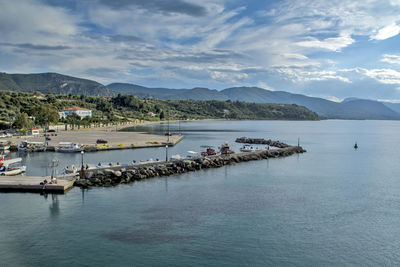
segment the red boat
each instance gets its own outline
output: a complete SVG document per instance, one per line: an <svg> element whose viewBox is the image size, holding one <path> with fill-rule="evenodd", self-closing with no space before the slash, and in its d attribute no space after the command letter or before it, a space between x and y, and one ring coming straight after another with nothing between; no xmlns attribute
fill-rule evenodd
<svg viewBox="0 0 400 267"><path fill-rule="evenodd" d="M211 147L207 147L206 151L202 151L201 154L203 156L210 156L215 155L217 154L215 150Z"/></svg>

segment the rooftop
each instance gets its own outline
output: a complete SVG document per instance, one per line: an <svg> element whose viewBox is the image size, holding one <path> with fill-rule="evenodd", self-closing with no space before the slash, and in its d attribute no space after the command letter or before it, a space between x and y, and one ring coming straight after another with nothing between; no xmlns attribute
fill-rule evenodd
<svg viewBox="0 0 400 267"><path fill-rule="evenodd" d="M74 107L67 108L62 111L68 111L81 110L90 111L90 109L83 108L74 106Z"/></svg>

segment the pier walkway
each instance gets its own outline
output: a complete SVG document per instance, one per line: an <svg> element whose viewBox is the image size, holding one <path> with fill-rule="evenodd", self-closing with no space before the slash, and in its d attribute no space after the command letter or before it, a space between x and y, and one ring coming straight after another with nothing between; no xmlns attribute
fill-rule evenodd
<svg viewBox="0 0 400 267"><path fill-rule="evenodd" d="M45 180L50 181L50 177L28 176L0 176L0 191L3 192L44 192L59 193L63 193L73 187L74 181L77 179L73 176L57 177L57 184L48 184L44 186L39 184Z"/></svg>

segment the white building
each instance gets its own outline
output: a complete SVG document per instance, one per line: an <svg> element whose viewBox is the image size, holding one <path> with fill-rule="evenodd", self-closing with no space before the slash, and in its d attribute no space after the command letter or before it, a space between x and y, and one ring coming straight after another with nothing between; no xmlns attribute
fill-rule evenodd
<svg viewBox="0 0 400 267"><path fill-rule="evenodd" d="M69 108L62 110L64 111L59 112L60 118L66 118L66 117L74 114L79 115L82 119L86 117L92 117L92 111L88 109L79 107L71 107Z"/></svg>
<svg viewBox="0 0 400 267"><path fill-rule="evenodd" d="M30 127L29 132L30 135L34 135L35 136L40 135L40 131L39 128L31 128Z"/></svg>

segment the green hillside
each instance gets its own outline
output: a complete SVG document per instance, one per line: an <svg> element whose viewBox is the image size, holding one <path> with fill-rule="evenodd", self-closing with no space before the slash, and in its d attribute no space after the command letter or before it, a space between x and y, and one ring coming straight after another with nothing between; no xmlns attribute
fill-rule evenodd
<svg viewBox="0 0 400 267"><path fill-rule="evenodd" d="M12 74L0 73L0 90L5 91L28 92L32 92L36 91L44 93L65 94L72 94L81 95L81 94L93 96L106 96L115 95L115 92L97 82L54 73L26 74Z"/></svg>
<svg viewBox="0 0 400 267"><path fill-rule="evenodd" d="M141 99L131 95L119 95L107 98L94 96L60 95L48 94L44 96L27 93L0 91L0 116L1 128L7 128L11 126L18 128L25 128L29 126L59 123L66 122L59 120L58 112L68 107L77 106L93 110L93 118L81 120L77 117L67 119L67 123L78 123L82 125L101 122L105 123L127 121L135 119L156 121L170 119L249 119L272 120L319 120L318 115L304 107L294 105L249 103L234 101L216 101L172 100Z"/></svg>

